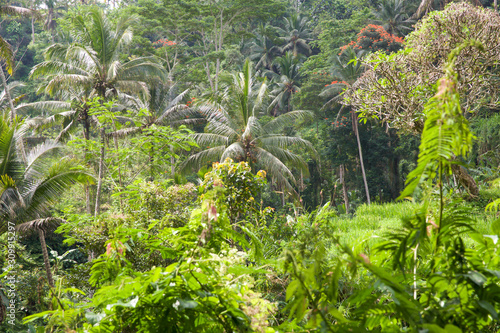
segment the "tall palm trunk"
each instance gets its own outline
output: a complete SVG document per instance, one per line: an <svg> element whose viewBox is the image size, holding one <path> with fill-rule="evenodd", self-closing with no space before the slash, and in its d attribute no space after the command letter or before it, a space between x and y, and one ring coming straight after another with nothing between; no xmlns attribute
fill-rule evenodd
<svg viewBox="0 0 500 333"><path fill-rule="evenodd" d="M87 144L90 137L90 126L88 118L88 115L86 111L84 111L85 113L83 117L83 132L85 141ZM86 210L89 215L93 214L92 213L91 201L90 194L90 184L88 183L83 187L85 187L86 205ZM85 161L89 160L88 159L88 150L87 145L85 145L84 154Z"/></svg>
<svg viewBox="0 0 500 333"><path fill-rule="evenodd" d="M100 154L99 169L98 182L97 187L96 194L95 217L100 214L100 201L102 186L102 182L104 174L104 169L105 147L105 129L101 127L100 131L101 137L101 149Z"/></svg>
<svg viewBox="0 0 500 333"><path fill-rule="evenodd" d="M362 173L367 200L368 205L370 205L370 196L367 181L365 172L363 159L362 150L358 128L358 125L357 118L354 112L351 111L353 126L355 133L357 141L359 154L360 158L360 162Z"/></svg>
<svg viewBox="0 0 500 333"><path fill-rule="evenodd" d="M34 18L35 20L34 13L34 5L33 3L31 7L32 15L31 21L32 37L32 43L36 42L35 41L35 33Z"/></svg>
<svg viewBox="0 0 500 333"><path fill-rule="evenodd" d="M52 274L50 264L45 238L44 232L42 229L38 229L38 233L41 245L45 269L46 270L47 278L49 286L53 288L54 287L54 283Z"/></svg>
<svg viewBox="0 0 500 333"><path fill-rule="evenodd" d="M3 85L5 90L5 94L9 104L10 110L11 108L10 117L11 123L13 123L15 118L15 109L13 103L13 101L11 97L9 88L8 87L6 78L4 73L3 68L0 68L0 74L2 82Z"/></svg>
<svg viewBox="0 0 500 333"><path fill-rule="evenodd" d="M171 154L171 175L172 179L175 179L175 164L174 149L173 145L170 146Z"/></svg>

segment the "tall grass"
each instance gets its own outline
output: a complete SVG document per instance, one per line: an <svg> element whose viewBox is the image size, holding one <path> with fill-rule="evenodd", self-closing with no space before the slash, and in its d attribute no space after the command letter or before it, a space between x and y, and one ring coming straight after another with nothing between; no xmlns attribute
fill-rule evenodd
<svg viewBox="0 0 500 333"><path fill-rule="evenodd" d="M331 235L338 238L340 242L354 248L363 249L364 253L369 253L372 246L380 240L380 236L400 227L403 218L413 215L419 204L407 201L403 202L365 205L363 205L358 208L354 216L342 215L331 219L329 225L331 229ZM490 228L491 223L497 218L497 213L484 212L485 202L477 201L475 202L463 202L471 212L471 218L475 220L474 227L478 233L485 234L491 233ZM332 243L329 253L333 256L337 255L336 246ZM468 242L467 234L464 241Z"/></svg>

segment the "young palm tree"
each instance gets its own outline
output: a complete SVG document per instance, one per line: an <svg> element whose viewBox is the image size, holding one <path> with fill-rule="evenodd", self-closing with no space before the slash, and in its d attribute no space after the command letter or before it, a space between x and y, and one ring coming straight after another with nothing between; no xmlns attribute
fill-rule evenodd
<svg viewBox="0 0 500 333"><path fill-rule="evenodd" d="M301 77L299 61L291 52L287 52L283 57L280 57L275 60L278 74L268 70L268 73L273 79L275 83L275 87L271 92L273 99L268 109L271 110L277 106L282 109L287 110L283 112L290 112L292 108L292 99L294 94L300 91L299 85L299 81Z"/></svg>
<svg viewBox="0 0 500 333"><path fill-rule="evenodd" d="M49 214L49 210L73 184L88 182L94 178L85 172L79 164L73 160L64 158L57 162L51 163L43 158L60 146L56 143L48 142L40 145L31 150L26 157L26 162L21 158L19 148L25 129L9 123L6 118L0 118L0 233L6 232L10 222L20 226L27 221L40 230L39 233L46 267L50 268L48 261L48 256L44 247L44 238L43 229L52 220L43 218ZM47 272L49 282L53 286L49 268ZM21 228L27 228L26 224Z"/></svg>
<svg viewBox="0 0 500 333"><path fill-rule="evenodd" d="M343 91L346 89L351 89L364 70L362 63L360 60L364 55L363 50L357 52L352 48L350 47L343 51L341 55L334 58L334 63L332 69L332 76L340 80L328 86L320 95L333 97L327 104L333 101L340 101L343 95ZM357 140L360 162L368 205L371 201L364 166L362 150L358 127L358 116L351 110L351 118L354 132ZM341 107L342 112L345 106Z"/></svg>
<svg viewBox="0 0 500 333"><path fill-rule="evenodd" d="M247 60L244 65L243 72L233 76L233 83L226 91L220 102L210 102L199 107L200 111L206 115L208 123L204 133L198 133L193 136L195 140L204 150L191 156L181 165L182 169L200 168L210 162L223 161L227 158L231 158L236 161L246 161L255 169L264 169L272 179L285 188L292 194L296 193L291 183L296 183L290 167L295 167L304 174L308 174L308 165L301 156L290 151L292 147L308 152L315 156L316 153L309 142L300 138L282 135L281 131L287 126L293 125L295 121L308 119L312 117L312 113L307 111L292 111L275 118L265 124L261 124L258 118L258 113L262 108L267 85L263 83L259 86L253 81L250 62Z"/></svg>
<svg viewBox="0 0 500 333"><path fill-rule="evenodd" d="M311 54L311 47L306 43L310 40L312 32L308 26L308 18L305 16L300 15L302 14L293 13L289 18L285 18L285 25L284 29L279 29L283 37L280 38L286 43L282 48L283 51L291 51L296 56L300 53L306 55Z"/></svg>
<svg viewBox="0 0 500 333"><path fill-rule="evenodd" d="M134 124L134 126L125 128L109 133L109 136L115 138L128 136L142 131L145 129L154 125L159 126L174 126L200 123L204 121L200 114L191 107L192 101L183 102L189 90L189 89L177 94L175 85L171 86L156 80L150 82L150 95L145 97L143 96L134 96L122 94L118 97L122 107L138 112L148 110L141 122ZM171 160L171 177L173 178L175 174L175 158L173 153L174 147L170 147L172 153ZM151 146L150 161L151 178L153 178L153 159L155 147Z"/></svg>

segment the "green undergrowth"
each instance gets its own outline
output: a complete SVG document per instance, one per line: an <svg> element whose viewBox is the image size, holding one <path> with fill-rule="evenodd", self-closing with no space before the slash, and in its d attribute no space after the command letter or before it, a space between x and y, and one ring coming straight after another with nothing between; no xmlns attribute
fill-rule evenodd
<svg viewBox="0 0 500 333"><path fill-rule="evenodd" d="M413 215L420 205L416 203L408 201L401 202L365 205L360 206L354 215L341 215L333 218L328 222L331 232L328 236L339 239L340 243L354 248L363 249L368 253L375 244L380 241L381 237L395 229L400 228L403 219ZM481 234L490 234L490 224L497 218L495 213L485 211L485 207L489 201L490 197L496 196L496 193L490 193L491 190L481 191L480 199L463 203L470 212L470 217L475 219L474 229ZM335 257L338 253L337 251L338 247L332 240L330 250L330 256ZM466 244L470 239L466 234L464 238Z"/></svg>

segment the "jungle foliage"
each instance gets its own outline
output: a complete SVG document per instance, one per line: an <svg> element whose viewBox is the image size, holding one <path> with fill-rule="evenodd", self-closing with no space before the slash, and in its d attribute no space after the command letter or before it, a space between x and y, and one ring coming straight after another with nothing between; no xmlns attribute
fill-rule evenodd
<svg viewBox="0 0 500 333"><path fill-rule="evenodd" d="M0 243L2 247L0 282L0 332L450 332L498 332L500 307L500 144L498 96L500 22L496 2L464 2L380 0L223 0L219 1L165 0L7 0L0 3Z"/></svg>

